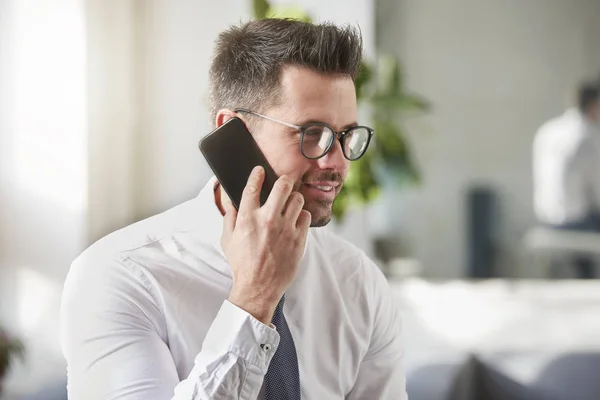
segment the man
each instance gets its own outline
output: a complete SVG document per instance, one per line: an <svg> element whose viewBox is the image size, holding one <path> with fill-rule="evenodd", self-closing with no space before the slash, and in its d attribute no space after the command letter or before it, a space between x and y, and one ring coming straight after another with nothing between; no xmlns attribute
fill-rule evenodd
<svg viewBox="0 0 600 400"><path fill-rule="evenodd" d="M354 82L362 56L362 41L355 29L282 20L262 20L231 28L219 36L210 74L212 117L218 127L232 117L242 118L279 178L266 204L260 208L258 196L265 172L259 168L250 175L238 212L213 177L197 198L107 236L86 250L72 265L65 287L62 314L62 347L68 363L69 400L109 399L113 400L284 399L406 399L398 313L383 275L362 251L320 228L331 220L333 201L341 189L351 161L366 152L370 129L358 126Z"/></svg>
<svg viewBox="0 0 600 400"><path fill-rule="evenodd" d="M534 184L534 200L535 212L541 223L554 228L593 232L600 232L600 226L597 214L599 210L600 200L600 84L587 82L581 85L578 91L578 107L569 110L563 115L550 121L541 127L535 137L533 150ZM592 260L587 257L580 257L575 261L579 278L591 278L595 275Z"/></svg>

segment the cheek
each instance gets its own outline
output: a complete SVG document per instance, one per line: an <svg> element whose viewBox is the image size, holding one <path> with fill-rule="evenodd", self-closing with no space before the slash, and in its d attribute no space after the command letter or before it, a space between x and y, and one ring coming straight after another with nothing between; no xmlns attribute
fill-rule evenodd
<svg viewBox="0 0 600 400"><path fill-rule="evenodd" d="M256 140L265 156L278 176L286 175L296 180L303 176L311 167L310 160L305 159L300 152L298 146L292 143L285 143L274 141L270 141Z"/></svg>
<svg viewBox="0 0 600 400"><path fill-rule="evenodd" d="M283 154L278 156L276 161L274 161L273 167L276 173L280 176L284 174L292 178L297 181L311 169L310 161L305 159L301 154L296 155L291 153L286 154L288 155Z"/></svg>
<svg viewBox="0 0 600 400"><path fill-rule="evenodd" d="M344 160L344 164L341 172L343 177L345 179L349 171L351 163L349 160Z"/></svg>

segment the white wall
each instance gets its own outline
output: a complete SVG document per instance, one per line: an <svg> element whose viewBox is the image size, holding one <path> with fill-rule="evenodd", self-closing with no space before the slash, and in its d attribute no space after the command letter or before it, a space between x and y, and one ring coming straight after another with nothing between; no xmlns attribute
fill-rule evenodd
<svg viewBox="0 0 600 400"><path fill-rule="evenodd" d="M138 116L138 76L136 56L140 39L137 35L139 6L143 3L136 0L107 1L103 0L85 0L86 8L86 23L87 99L88 175L88 196L87 241L94 241L110 232L135 221L136 192L137 188L136 169L139 143Z"/></svg>
<svg viewBox="0 0 600 400"><path fill-rule="evenodd" d="M137 101L139 108L139 129L137 145L138 205L139 217L151 215L196 195L209 175L208 168L202 158L197 146L198 140L210 130L206 100L208 89L208 72L213 43L217 33L232 24L246 18L249 14L248 2L241 0L230 0L215 2L189 1L156 1L145 1L141 7L138 34L140 50L138 61L139 89Z"/></svg>
<svg viewBox="0 0 600 400"><path fill-rule="evenodd" d="M9 170L13 163L12 156L7 149L12 148L13 138L8 133L13 124L13 91L12 78L14 74L13 64L7 61L13 58L12 38L13 34L13 24L11 18L14 12L12 2L5 0L0 0L0 59L5 61L0 63L0 87L5 89L0 91L0 223L3 227L9 216L7 209L8 198ZM14 293L12 289L14 281L14 272L5 268L0 268L0 292L5 294L0 302L0 321L15 319L16 311L11 303ZM9 247L6 241L9 235L4 229L0 229L0 260L6 259Z"/></svg>
<svg viewBox="0 0 600 400"><path fill-rule="evenodd" d="M600 2L593 0L515 0L493 1L466 0L427 2L416 0L378 0L378 32L381 49L398 55L406 69L410 88L428 98L435 107L428 117L412 123L411 139L424 174L424 185L418 189L404 191L394 197L397 228L411 245L411 252L423 261L427 276L456 277L462 275L466 266L465 192L469 186L478 183L491 185L499 191L502 215L501 240L504 273L515 274L522 256L518 243L524 231L534 223L531 202L530 149L534 133L541 123L563 111L569 93L584 74L600 73ZM520 270L519 275L531 275L528 270Z"/></svg>

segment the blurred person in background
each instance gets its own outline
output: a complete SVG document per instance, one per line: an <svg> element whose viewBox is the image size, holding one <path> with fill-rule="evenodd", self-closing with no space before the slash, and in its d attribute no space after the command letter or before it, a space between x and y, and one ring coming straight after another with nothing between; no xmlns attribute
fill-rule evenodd
<svg viewBox="0 0 600 400"><path fill-rule="evenodd" d="M534 209L538 220L543 224L552 228L588 232L600 232L600 80L585 82L579 86L577 96L578 102L577 106L566 111L563 115L549 121L538 130L534 139L533 154ZM575 262L579 278L592 278L596 275L594 262L590 257L578 256Z"/></svg>
<svg viewBox="0 0 600 400"><path fill-rule="evenodd" d="M362 39L356 29L327 24L315 25L289 20L262 20L231 28L219 36L210 73L212 119L217 127L236 116L243 120L279 178L263 208L258 199L265 172L258 168L251 174L238 211L213 177L196 198L105 237L86 250L71 266L63 294L61 343L68 365L69 400L217 400L406 399L398 311L382 272L361 250L321 228L330 222L334 198L339 194L350 164L367 150L372 130L358 125L355 83L362 57Z"/></svg>

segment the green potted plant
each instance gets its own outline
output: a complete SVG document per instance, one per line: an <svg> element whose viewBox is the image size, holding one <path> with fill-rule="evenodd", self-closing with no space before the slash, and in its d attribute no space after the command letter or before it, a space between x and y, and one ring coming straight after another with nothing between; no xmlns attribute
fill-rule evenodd
<svg viewBox="0 0 600 400"><path fill-rule="evenodd" d="M3 379L8 372L15 358L19 358L24 359L24 346L22 342L9 336L7 332L0 326L0 393L2 393L2 383Z"/></svg>
<svg viewBox="0 0 600 400"><path fill-rule="evenodd" d="M359 160L352 163L345 183L334 204L334 216L340 222L350 208L364 205L377 199L381 192L385 175L394 179L398 185L415 184L420 182L420 175L411 153L402 122L405 115L426 112L430 107L429 103L419 96L409 92L406 88L400 63L395 57L388 55L379 55L374 66L363 60L360 73L355 82L358 102L359 106L367 108L375 133L370 150ZM257 19L270 18L291 18L311 23L312 17L302 9L291 5L273 6L266 0L252 0L253 17Z"/></svg>

